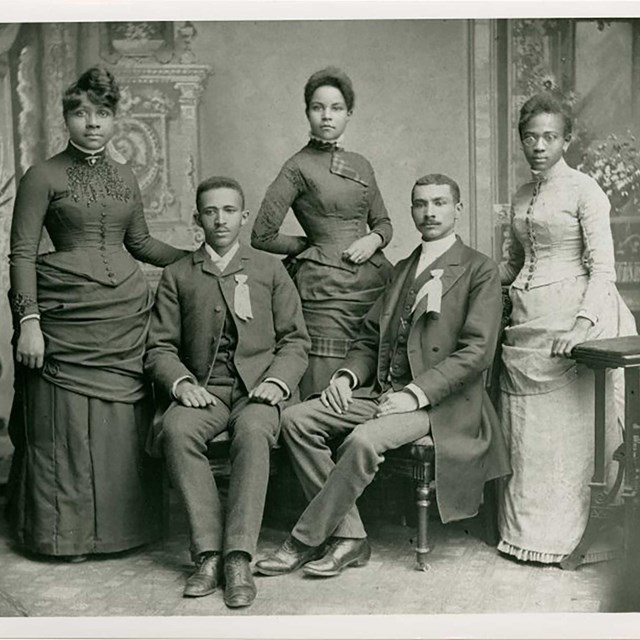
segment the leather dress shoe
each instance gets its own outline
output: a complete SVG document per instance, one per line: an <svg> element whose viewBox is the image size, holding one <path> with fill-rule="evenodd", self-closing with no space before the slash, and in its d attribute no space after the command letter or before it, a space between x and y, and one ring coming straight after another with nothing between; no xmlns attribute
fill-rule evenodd
<svg viewBox="0 0 640 640"><path fill-rule="evenodd" d="M250 565L250 558L245 552L231 552L225 557L224 568L225 582L224 597L224 601L227 606L231 608L247 607L251 605L255 599L257 592Z"/></svg>
<svg viewBox="0 0 640 640"><path fill-rule="evenodd" d="M294 571L306 563L319 557L322 553L323 545L316 547L307 545L299 541L290 535L277 550L256 563L256 568L259 573L268 576L275 576L289 573Z"/></svg>
<svg viewBox="0 0 640 640"><path fill-rule="evenodd" d="M222 563L222 559L220 553L216 552L204 552L196 559L196 570L187 580L185 588L183 592L183 597L202 597L214 592L220 583L220 571Z"/></svg>
<svg viewBox="0 0 640 640"><path fill-rule="evenodd" d="M318 560L306 564L303 568L303 572L307 575L322 577L331 577L339 575L344 569L351 566L358 567L364 566L368 563L371 553L371 548L367 538L356 539L352 538L340 538L336 537L331 540L323 557Z"/></svg>

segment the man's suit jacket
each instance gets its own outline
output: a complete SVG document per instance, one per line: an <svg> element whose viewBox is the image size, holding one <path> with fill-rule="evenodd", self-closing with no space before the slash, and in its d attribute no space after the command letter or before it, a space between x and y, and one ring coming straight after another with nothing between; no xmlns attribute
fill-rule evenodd
<svg viewBox="0 0 640 640"><path fill-rule="evenodd" d="M310 341L304 322L298 292L280 260L241 244L223 274L214 266L203 245L193 253L165 268L160 281L152 314L144 368L151 377L158 392L165 397L160 410L166 409L174 381L183 376L194 377L200 384L206 385L217 354L218 342L228 308L238 334L234 362L239 377L248 391L269 377L280 379L294 393L307 366ZM234 299L238 275L246 276L253 318L242 321L234 311ZM153 442L161 430L161 418L154 421Z"/></svg>
<svg viewBox="0 0 640 640"><path fill-rule="evenodd" d="M485 481L509 473L508 459L501 432L495 416L484 388L483 374L492 364L500 328L502 305L500 280L496 264L486 256L466 246L458 237L453 246L429 266L428 270L443 269L441 314L426 313L427 299L421 299L413 313L407 346L412 382L423 390L430 402L428 410L436 456L436 498L443 522L470 517L477 513ZM406 280L412 273L422 251L419 246L411 255L396 265L391 283L364 320L360 333L341 366L355 373L361 384L354 392L355 397L377 397L388 375L393 348L388 339L390 323ZM398 414L398 429L402 429L402 415Z"/></svg>

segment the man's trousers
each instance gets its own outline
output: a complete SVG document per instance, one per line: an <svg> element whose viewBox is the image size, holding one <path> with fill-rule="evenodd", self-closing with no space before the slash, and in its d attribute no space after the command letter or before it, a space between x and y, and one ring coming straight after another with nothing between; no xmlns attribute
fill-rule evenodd
<svg viewBox="0 0 640 640"><path fill-rule="evenodd" d="M250 401L245 393L239 391L237 382L234 386L208 387L209 391L217 398L217 404L201 408L191 408L176 404L165 413L160 439L171 482L178 490L186 508L191 532L191 549L193 557L205 551L222 551L225 555L232 551L242 551L254 556L261 525L269 475L270 449L276 444L279 428L280 408ZM228 428L230 436L231 477L229 485L226 523L215 482L206 453L208 442Z"/></svg>
<svg viewBox="0 0 640 640"><path fill-rule="evenodd" d="M331 535L350 538L365 538L366 534L356 506L356 500L373 479L380 465L384 460L383 453L413 441L428 434L430 427L427 409L375 418L378 407L378 400L353 398L346 413L338 414L315 399L287 408L282 415L282 435L291 455L293 465L309 503L291 533L297 540L312 546L319 546ZM336 436L347 436L337 450L334 464L328 441Z"/></svg>

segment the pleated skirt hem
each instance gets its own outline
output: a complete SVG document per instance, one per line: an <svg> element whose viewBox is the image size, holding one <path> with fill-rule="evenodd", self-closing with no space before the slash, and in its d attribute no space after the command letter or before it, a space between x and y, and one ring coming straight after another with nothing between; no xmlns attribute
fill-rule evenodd
<svg viewBox="0 0 640 640"><path fill-rule="evenodd" d="M9 482L7 512L16 543L32 552L56 556L119 552L157 540L161 536L162 506L162 474L160 461L149 458L143 450L153 408L148 397L133 404L106 401L81 395L51 384L36 372L29 372L21 389L16 393L10 424L10 432L15 448Z"/></svg>
<svg viewBox="0 0 640 640"><path fill-rule="evenodd" d="M535 562L545 564L558 564L567 556L564 554L548 553L525 549L520 548L505 541L501 540L498 545L497 549L501 552L512 556L521 561L528 562ZM619 549L604 549L591 551L586 554L582 564L587 564L601 562L615 559L619 554Z"/></svg>

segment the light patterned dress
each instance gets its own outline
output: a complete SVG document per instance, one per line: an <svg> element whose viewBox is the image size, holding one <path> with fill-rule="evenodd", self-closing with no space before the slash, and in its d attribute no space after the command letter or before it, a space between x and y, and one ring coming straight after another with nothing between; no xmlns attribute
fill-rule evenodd
<svg viewBox="0 0 640 640"><path fill-rule="evenodd" d="M510 326L505 330L501 379L501 413L513 471L502 496L499 520L501 539L498 549L522 560L555 563L574 550L584 531L588 516L590 494L589 483L593 474L594 372L568 358L549 356L554 337L572 328L578 315L594 322L587 340L636 334L634 319L615 288L614 250L609 223L609 200L593 179L570 167L562 160L521 187L514 196L511 223L511 241L507 261L500 265L503 284L509 284L513 308ZM624 405L622 370L608 373L607 382L612 393L607 410L606 444L609 455L621 442ZM591 549L585 561L595 561L610 557L614 541L605 539ZM617 471L613 463L609 462L609 476Z"/></svg>

